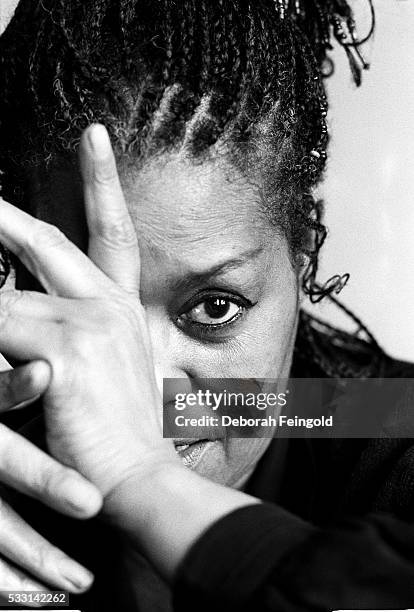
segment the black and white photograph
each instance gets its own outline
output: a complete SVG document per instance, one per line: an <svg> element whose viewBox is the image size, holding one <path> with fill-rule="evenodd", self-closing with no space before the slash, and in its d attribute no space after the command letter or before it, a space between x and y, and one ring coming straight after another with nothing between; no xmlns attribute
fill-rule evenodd
<svg viewBox="0 0 414 612"><path fill-rule="evenodd" d="M321 612L360 610L414 610L414 13L414 0L0 0L0 610L64 610L71 612Z"/></svg>

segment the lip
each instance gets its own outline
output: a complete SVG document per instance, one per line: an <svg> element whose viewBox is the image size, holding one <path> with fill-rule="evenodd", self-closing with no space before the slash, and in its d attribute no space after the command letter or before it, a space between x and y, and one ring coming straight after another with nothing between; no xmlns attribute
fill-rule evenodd
<svg viewBox="0 0 414 612"><path fill-rule="evenodd" d="M176 447L179 446L190 445L201 441L201 439L199 438L174 438L173 442ZM204 439L207 440L207 439L208 438Z"/></svg>
<svg viewBox="0 0 414 612"><path fill-rule="evenodd" d="M217 440L211 440L207 439L201 440L191 440L188 439L184 440L174 440L176 451L181 458L184 465L189 468L194 469L201 460L203 456L207 451L210 448L217 443Z"/></svg>

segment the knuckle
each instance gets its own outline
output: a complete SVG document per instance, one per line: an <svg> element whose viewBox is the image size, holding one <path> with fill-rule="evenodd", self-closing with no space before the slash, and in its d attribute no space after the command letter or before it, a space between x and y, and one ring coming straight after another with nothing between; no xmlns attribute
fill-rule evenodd
<svg viewBox="0 0 414 612"><path fill-rule="evenodd" d="M32 252L44 248L58 247L63 245L67 240L63 233L55 226L41 221L40 221L35 224L35 227L27 239L27 246Z"/></svg>
<svg viewBox="0 0 414 612"><path fill-rule="evenodd" d="M36 542L32 548L33 552L32 562L37 571L45 575L50 575L60 555L58 549L53 545L47 541L43 541L39 542Z"/></svg>
<svg viewBox="0 0 414 612"><path fill-rule="evenodd" d="M89 369L99 356L113 350L114 345L119 344L121 338L128 334L134 333L146 323L142 319L139 301L119 293L115 291L108 299L95 299L91 302L87 313L74 322L66 321L61 330L61 344L62 350L56 352L53 357L53 365L54 379L68 381L69 372L82 372L84 367Z"/></svg>
<svg viewBox="0 0 414 612"><path fill-rule="evenodd" d="M53 378L55 384L68 386L71 372L79 372L83 371L83 367L88 365L95 356L96 348L96 337L102 332L99 328L99 313L93 312L93 319L84 320L78 323L73 323L67 322L61 327L60 349L54 353L52 363Z"/></svg>
<svg viewBox="0 0 414 612"><path fill-rule="evenodd" d="M26 562L28 566L32 568L36 568L37 571L46 569L46 557L44 547L37 542L36 541L35 545L31 544L28 548L26 555Z"/></svg>
<svg viewBox="0 0 414 612"><path fill-rule="evenodd" d="M96 310L97 316L96 320L98 328L97 333L101 332L102 337L118 338L122 337L121 332L126 327L133 330L139 323L139 302L135 298L128 295L118 294L114 293L111 297L111 303L102 303Z"/></svg>
<svg viewBox="0 0 414 612"><path fill-rule="evenodd" d="M55 466L48 466L41 475L41 483L42 493L44 496L53 498L59 493L62 488L67 477L65 469Z"/></svg>
<svg viewBox="0 0 414 612"><path fill-rule="evenodd" d="M0 292L0 316L6 315L10 314L15 304L19 301L23 299L24 295L24 291L14 290L9 290Z"/></svg>
<svg viewBox="0 0 414 612"><path fill-rule="evenodd" d="M7 323L12 312L17 302L21 300L24 296L24 292L16 290L8 290L6 291L0 292L0 328L4 327Z"/></svg>
<svg viewBox="0 0 414 612"><path fill-rule="evenodd" d="M96 331L92 330L80 328L75 329L71 333L71 337L69 342L71 358L74 354L77 359L82 359L89 360L94 351L95 340L99 338L104 332L104 330L100 330L97 325Z"/></svg>
<svg viewBox="0 0 414 612"><path fill-rule="evenodd" d="M108 156L108 157L94 164L93 173L93 180L96 185L105 187L117 180L117 169L114 161L112 156Z"/></svg>
<svg viewBox="0 0 414 612"><path fill-rule="evenodd" d="M136 233L129 218L125 216L121 216L117 217L113 214L112 218L98 219L96 223L96 230L101 240L108 244L113 246L130 247L134 247L138 245Z"/></svg>

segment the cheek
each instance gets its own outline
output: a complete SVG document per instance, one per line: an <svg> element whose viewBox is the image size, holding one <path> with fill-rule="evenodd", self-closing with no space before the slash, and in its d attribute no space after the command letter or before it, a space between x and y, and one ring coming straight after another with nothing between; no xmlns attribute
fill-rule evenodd
<svg viewBox="0 0 414 612"><path fill-rule="evenodd" d="M264 295L262 300L244 335L239 338L240 352L248 362L246 376L271 377L287 376L295 341L299 308L299 295L297 275L293 272L284 275L284 283L280 282L278 278L273 277L269 279L268 288Z"/></svg>

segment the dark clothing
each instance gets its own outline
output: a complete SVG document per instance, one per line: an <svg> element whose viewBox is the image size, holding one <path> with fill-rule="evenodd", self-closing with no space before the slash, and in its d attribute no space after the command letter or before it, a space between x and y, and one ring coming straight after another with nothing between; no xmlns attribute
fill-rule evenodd
<svg viewBox="0 0 414 612"><path fill-rule="evenodd" d="M247 492L262 499L266 503L241 509L219 520L193 546L179 570L172 592L143 559L133 561L134 570L127 569L131 559L124 555L117 534L96 520L81 523L60 516L34 502L15 502L34 526L59 546L92 569L97 575L96 585L87 596L71 599L71 605L87 612L118 610L146 612L243 610L291 612L343 609L378 609L414 607L414 445L412 439L345 440L299 439L273 440L248 484ZM371 359L370 352L351 342L348 346L333 346L331 358L353 366L363 365ZM381 356L373 376L414 378L414 366ZM306 352L296 351L292 374L298 377L321 377L325 375L319 364L306 360ZM319 330L321 344L329 344L329 339ZM30 437L37 437L32 427Z"/></svg>
<svg viewBox="0 0 414 612"><path fill-rule="evenodd" d="M270 502L241 509L222 519L207 531L191 550L180 570L175 587L175 608L181 612L194 609L194 601L200 602L196 609L226 611L255 610L289 612L308 610L413 608L414 602L414 450L410 441L376 440L364 445L356 457L353 439L332 445L325 440L313 440L311 445L304 440L290 440L285 476L281 490L273 494L270 487L272 454L277 454L277 443L272 445L258 470L259 482L250 483L249 492Z"/></svg>

